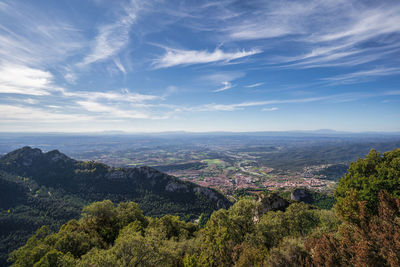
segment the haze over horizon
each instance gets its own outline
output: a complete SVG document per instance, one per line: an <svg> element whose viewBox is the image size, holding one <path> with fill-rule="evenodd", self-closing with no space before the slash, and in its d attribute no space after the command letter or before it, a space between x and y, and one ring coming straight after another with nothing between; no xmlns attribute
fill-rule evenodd
<svg viewBox="0 0 400 267"><path fill-rule="evenodd" d="M33 2L7 0L0 2L0 132L100 132L104 131L155 132L177 131L200 132L308 131L324 129L355 132L400 132L400 1L335 1L313 0L306 3L299 1L182 1L149 1L61 0L57 1L43 0Z"/></svg>

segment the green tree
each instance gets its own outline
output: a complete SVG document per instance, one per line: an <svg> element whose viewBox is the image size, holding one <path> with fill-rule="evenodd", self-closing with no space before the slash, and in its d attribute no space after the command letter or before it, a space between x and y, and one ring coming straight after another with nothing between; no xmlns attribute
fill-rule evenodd
<svg viewBox="0 0 400 267"><path fill-rule="evenodd" d="M239 245L245 240L247 235L255 231L255 226L254 218L255 214L255 210L258 204L255 201L247 199L242 199L236 203L228 210L220 210L213 213L202 232L200 238L201 242L200 247L201 252L199 261L201 265L216 266L228 266L232 265L234 260L233 257L235 247Z"/></svg>
<svg viewBox="0 0 400 267"><path fill-rule="evenodd" d="M86 223L88 228L97 231L106 243L110 243L114 241L118 234L119 228L117 216L117 211L113 203L109 200L105 200L100 202L95 202L83 208L82 215L83 219Z"/></svg>
<svg viewBox="0 0 400 267"><path fill-rule="evenodd" d="M142 227L146 227L148 223L148 222L143 213L138 204L130 201L131 202L123 202L119 203L116 209L117 214L117 218L120 229L121 228L135 221L139 221Z"/></svg>
<svg viewBox="0 0 400 267"><path fill-rule="evenodd" d="M26 244L22 247L14 251L10 254L9 261L13 262L15 266L33 266L33 264L41 259L51 248L43 242L48 235L51 234L50 228L46 226L42 226L39 230L37 230L36 234L29 238Z"/></svg>
<svg viewBox="0 0 400 267"><path fill-rule="evenodd" d="M344 177L339 180L339 183L335 191L335 196L337 200L337 210L342 218L349 221L354 220L355 214L354 214L357 210L357 202L362 201L366 201L366 206L369 212L373 214L377 214L378 193L383 190L396 197L400 197L400 148L392 151L387 152L382 155L375 150L371 150L365 159L359 159L350 165L348 172Z"/></svg>

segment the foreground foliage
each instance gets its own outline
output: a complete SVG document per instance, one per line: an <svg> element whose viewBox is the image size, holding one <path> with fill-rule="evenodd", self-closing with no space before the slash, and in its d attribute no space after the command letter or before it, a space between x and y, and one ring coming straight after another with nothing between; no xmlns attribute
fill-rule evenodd
<svg viewBox="0 0 400 267"><path fill-rule="evenodd" d="M373 151L365 159L361 159L351 165L348 175L340 183L335 194L338 202L332 210L319 209L301 202L293 202L284 210L267 211L261 202L250 198L243 198L228 209L221 209L212 213L208 221L202 217L202 222L198 224L182 221L177 216L168 215L158 218L145 217L137 204L132 202L122 202L116 206L110 201L95 202L85 207L79 220L72 220L62 226L58 232L53 233L46 227L40 228L35 235L31 237L25 245L12 253L9 258L15 266L275 266L400 266L400 202L398 195L400 180L400 150L395 150L382 156Z"/></svg>
<svg viewBox="0 0 400 267"><path fill-rule="evenodd" d="M190 222L185 222L175 216L169 215L159 218L145 217L135 202L124 202L115 207L110 200L93 203L83 209L82 216L80 220L72 220L62 226L58 233L50 233L49 228L44 226L38 230L36 234L29 239L25 246L13 252L10 257L15 266L202 266L230 266L234 264L248 267L248 263L261 264L274 261L269 255L269 251L274 255L280 255L281 261L286 259L284 253L285 249L298 253L297 260L301 261L307 254L301 242L314 229L318 227L324 227L321 211L310 209L308 205L303 203L293 203L285 212L279 211L272 211L263 215L258 222L254 220L254 212L259 204L253 200L241 200L228 210L215 211L203 229Z"/></svg>

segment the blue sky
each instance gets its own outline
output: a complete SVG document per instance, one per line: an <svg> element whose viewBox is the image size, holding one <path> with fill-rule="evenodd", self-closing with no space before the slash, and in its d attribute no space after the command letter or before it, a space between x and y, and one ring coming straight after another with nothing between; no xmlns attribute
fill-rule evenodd
<svg viewBox="0 0 400 267"><path fill-rule="evenodd" d="M8 0L0 2L0 131L54 131L79 132L121 130L130 132L189 131L274 131L330 129L349 131L400 131L400 1L313 0L309 1L172 1L138 1L72 0L26 1Z"/></svg>

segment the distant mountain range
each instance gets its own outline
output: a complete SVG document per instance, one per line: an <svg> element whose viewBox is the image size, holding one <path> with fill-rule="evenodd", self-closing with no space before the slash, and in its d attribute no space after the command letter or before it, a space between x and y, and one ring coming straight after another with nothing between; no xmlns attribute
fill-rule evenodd
<svg viewBox="0 0 400 267"><path fill-rule="evenodd" d="M149 167L131 168L113 168L101 163L79 161L72 159L56 150L45 153L40 150L29 147L24 147L7 154L0 158L0 261L0 267L4 262L7 252L23 244L30 235L41 225L46 224L55 229L70 219L79 217L80 209L88 203L105 199L109 199L116 203L129 200L137 202L146 215L159 216L166 214L175 214L187 219L195 219L203 213L210 213L214 210L221 208L228 208L231 204L224 196L215 190L199 186L189 182L185 182Z"/></svg>
<svg viewBox="0 0 400 267"><path fill-rule="evenodd" d="M241 135L245 136L250 135L259 135L264 136L274 135L278 136L281 135L285 136L287 135L308 134L312 135L316 134L327 135L389 135L400 136L400 131L340 131L332 129L318 129L316 130L298 130L276 131L246 131L242 132L220 131L202 132L180 131L147 132L136 132L114 131L85 132L0 132L0 136L6 136L10 135L15 136L44 136L48 135L52 136L63 135L69 136L74 135L103 136L114 135L149 136L157 136L196 135Z"/></svg>

